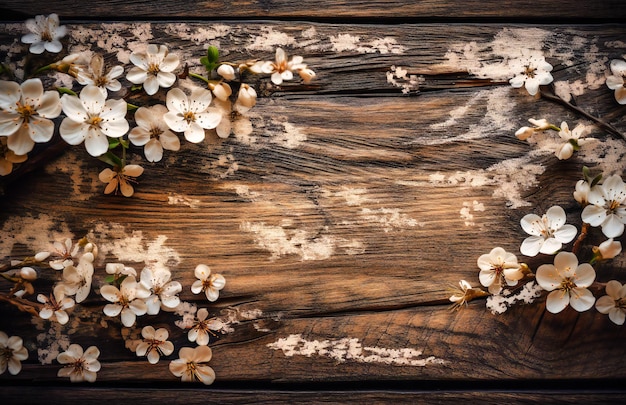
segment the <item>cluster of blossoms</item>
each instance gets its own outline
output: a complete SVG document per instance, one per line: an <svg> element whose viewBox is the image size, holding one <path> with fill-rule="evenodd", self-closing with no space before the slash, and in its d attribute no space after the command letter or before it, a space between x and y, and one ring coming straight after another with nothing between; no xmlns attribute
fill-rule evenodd
<svg viewBox="0 0 626 405"><path fill-rule="evenodd" d="M602 232L607 239L598 246L593 246L591 258L585 263L580 263L577 255L579 247L575 243L572 252L562 251L563 246L573 241L579 233L574 225L566 224L566 212L559 206L552 206L544 215L528 214L521 219L521 228L530 235L521 243L520 250L523 255L533 257L539 254L555 256L552 264L543 264L538 267L535 274L513 254L500 247L495 248L477 258L480 285L488 288L488 293L478 288L473 288L465 279L460 282L461 290L449 299L458 307L476 298L486 296L512 295L509 289L517 286L521 281L526 280L532 283L533 294L539 295L541 290L547 291L546 308L549 312L559 313L569 306L580 312L589 310L595 305L598 311L609 316L614 323L622 325L626 317L626 289L616 280L608 281L605 285L606 294L597 300L589 289L596 280L595 264L602 261L612 259L622 252L621 242L613 239L622 236L626 222L626 185L619 176L613 175L602 181L600 175L591 180L585 171L585 178L577 183L574 198L584 207L581 214L583 228L577 240L582 241L587 235L589 227L601 227Z"/></svg>
<svg viewBox="0 0 626 405"><path fill-rule="evenodd" d="M68 323L72 309L87 299L91 291L98 249L96 245L85 238L74 244L71 239L54 242L48 251L43 251L23 260L0 266L0 276L15 285L8 294L0 294L0 300L13 304L20 309L46 320L64 325ZM104 306L103 313L111 318L119 316L124 327L134 327L137 316L158 314L161 310L173 311L183 304L178 296L183 289L182 283L172 280L172 273L168 268L158 265L147 265L138 275L136 270L121 263L105 263L105 284L99 287L100 295L109 303ZM210 318L207 308L197 310L196 319L184 326L188 330L188 340L197 344L197 348L185 347L180 349L179 358L170 363L171 373L185 381L199 381L210 385L215 380L215 373L206 363L211 359L210 336L217 336L217 331L223 331L225 324L215 318ZM94 381L101 366L98 360L101 351L94 345L84 350L79 344L71 344L66 351L57 355L57 361L64 366L58 372L58 377L69 377L71 382ZM142 338L131 346L137 356L146 357L149 363L156 364L162 356L170 356L174 351L174 345L168 340L169 330L145 325L141 331ZM20 373L22 361L29 357L20 337L8 337L4 332L0 332L0 375L7 369L14 375ZM225 285L225 279L221 274L213 273L207 265L201 263L193 270L197 280L191 284L191 293L203 294L210 303L216 301ZM49 295L37 294L38 305L25 298L35 293L33 284L38 278L38 272L47 268L54 270L58 279Z"/></svg>
<svg viewBox="0 0 626 405"><path fill-rule="evenodd" d="M87 52L71 54L39 69L34 73L42 73L51 70L70 75L78 85L84 86L79 93L63 88L46 91L41 78L27 78L22 83L0 80L0 175L8 175L13 169L13 165L24 162L36 143L45 143L51 141L56 129L54 119L63 117L57 131L67 144L76 145L84 144L88 153L111 165L100 173L99 179L106 184L105 193L119 192L127 197L135 193L132 184L144 171L139 164L127 164L127 151L131 145L142 147L147 162L160 162L165 151L178 151L181 147L181 134L187 142L198 143L204 141L208 130L212 130L221 138L227 138L233 132L237 135L250 135L253 126L245 114L256 104L257 96L255 89L242 81L247 73L270 75L271 82L277 85L294 78L296 72L306 84L316 75L304 62L300 55L288 59L283 49L277 48L274 61L252 61L235 64L220 61L218 48L209 45L206 56L199 59L205 70L205 75L189 71L187 64L182 68L179 56L170 52L165 45L147 44L145 50L133 52L129 57L133 67L128 70L126 79L131 85L131 92L142 89L147 96L153 96L163 89L168 89L165 104L151 103L145 106L132 105L110 93L119 94L123 87L120 81L125 71L123 66L106 67L103 55ZM23 43L30 44L30 53L60 53L67 29L59 24L58 16L53 14L47 17L39 16L25 24L30 33L21 38ZM199 80L201 85L180 81L179 87L173 87L179 79L188 77ZM121 147L121 156L115 151Z"/></svg>
<svg viewBox="0 0 626 405"><path fill-rule="evenodd" d="M626 319L626 287L616 280L601 283L597 281L594 266L599 262L612 259L621 253L622 245L618 238L623 235L626 222L626 185L619 175L614 174L604 179L602 175L592 177L585 166L583 170L584 178L576 183L573 197L580 204L582 227L580 231L574 225L568 224L565 210L558 205L550 208L541 216L533 213L525 215L520 222L521 227L529 236L523 240L519 250L524 256L554 255L553 262L539 265L534 274L527 264L519 262L516 255L500 247L493 248L489 253L481 255L477 261L479 283L489 291L471 285L467 280L461 280L458 288L450 298L454 308L461 308L474 298L487 297L487 306L495 312L502 312L509 306L519 301L530 303L547 291L546 308L550 313L559 313L569 306L580 313L594 307L616 324L623 325ZM543 119L529 119L531 126L523 126L515 134L519 140L527 140L537 133L549 130L557 131L560 141L554 153L559 160L569 159L581 146L596 139L583 137L588 130L581 123L571 130L565 121L559 127ZM515 75L509 82L514 88L525 86L530 95L537 95L541 86L552 82L552 67L540 54L533 54L514 62L511 67ZM624 86L626 74L626 62L614 59L609 66L613 75L607 76L606 85L615 92L615 98L619 104L626 104L626 90ZM591 257L584 263L579 260L581 245L592 227L599 227L606 240L591 249ZM607 293L596 300L589 288L602 288ZM574 240L571 251L562 250ZM511 290L518 290L517 295Z"/></svg>

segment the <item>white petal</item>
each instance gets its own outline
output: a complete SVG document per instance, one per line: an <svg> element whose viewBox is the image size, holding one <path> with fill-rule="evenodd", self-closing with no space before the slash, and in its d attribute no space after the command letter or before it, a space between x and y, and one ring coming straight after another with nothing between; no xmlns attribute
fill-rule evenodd
<svg viewBox="0 0 626 405"><path fill-rule="evenodd" d="M564 292L560 290L555 290L550 293L547 298L546 303L546 309L550 312L555 314L560 312L567 307L570 301L569 294Z"/></svg>
<svg viewBox="0 0 626 405"><path fill-rule="evenodd" d="M523 241L519 251L526 256L532 257L537 255L542 247L544 242L544 238L539 236L530 236Z"/></svg>
<svg viewBox="0 0 626 405"><path fill-rule="evenodd" d="M606 218L606 210L602 206L596 205L587 205L583 210L581 215L581 219L585 222L595 227L600 225ZM589 194L589 201L591 202L592 191Z"/></svg>
<svg viewBox="0 0 626 405"><path fill-rule="evenodd" d="M585 288L574 288L570 294L570 304L572 308L579 312L583 312L588 310L592 307L595 302L595 298L591 292Z"/></svg>

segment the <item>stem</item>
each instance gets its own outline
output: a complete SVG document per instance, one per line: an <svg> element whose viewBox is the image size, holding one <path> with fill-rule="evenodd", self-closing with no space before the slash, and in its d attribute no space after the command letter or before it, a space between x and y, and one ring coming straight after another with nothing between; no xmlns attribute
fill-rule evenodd
<svg viewBox="0 0 626 405"><path fill-rule="evenodd" d="M193 78L195 78L204 81L207 85L209 84L209 80L203 76L195 73L189 72L189 76Z"/></svg>
<svg viewBox="0 0 626 405"><path fill-rule="evenodd" d="M590 226L588 223L584 222L583 223L581 231L572 248L572 254L573 252L576 256L577 255L581 245L585 238L587 237Z"/></svg>
<svg viewBox="0 0 626 405"><path fill-rule="evenodd" d="M11 304L17 307L21 311L29 313L35 316L39 316L39 312L43 306L42 304L38 304L18 297L14 297L3 294L0 294L0 300Z"/></svg>
<svg viewBox="0 0 626 405"><path fill-rule="evenodd" d="M540 92L541 96L546 99L557 103L562 105L579 114L592 121L601 128L607 132L621 139L626 140L626 136L614 127L608 123L592 115L578 107L566 101L560 97L555 94L551 86L551 92L547 92L542 89Z"/></svg>

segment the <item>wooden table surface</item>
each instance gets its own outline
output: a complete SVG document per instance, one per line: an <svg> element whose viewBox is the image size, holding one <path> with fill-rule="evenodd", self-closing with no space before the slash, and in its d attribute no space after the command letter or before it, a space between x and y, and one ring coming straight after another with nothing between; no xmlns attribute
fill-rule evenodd
<svg viewBox="0 0 626 405"><path fill-rule="evenodd" d="M528 213L544 214L553 204L564 207L568 222L581 229L581 208L571 195L585 165L595 173L625 173L626 140L599 127L575 109L510 86L502 68L523 49L541 51L552 66L556 94L626 135L626 106L619 105L605 83L610 61L626 57L626 8L621 0L592 1L345 1L311 2L275 1L60 1L54 2L5 0L0 7L0 61L11 62L24 55L24 19L57 12L68 31L63 50L88 49L103 54L108 65L123 64L128 72L130 52L142 43L164 44L197 70L208 45L219 46L224 61L272 60L277 46L303 59L318 75L309 85L297 80L273 86L267 77L252 80L260 98L250 113L253 133L220 139L210 130L202 144L183 142L179 153L166 152L162 162L147 163L140 148L131 148L130 160L146 167L131 198L105 194L97 174L107 166L88 155L83 146L67 147L59 140L3 181L0 200L0 259L5 263L49 248L52 241L87 236L99 246L91 294L73 309L67 326L39 319L4 303L0 307L0 330L21 337L30 354L18 375L0 375L1 402L248 403L423 402L446 403L478 399L490 403L536 401L544 403L624 401L626 330L594 309L580 313L569 307L557 315L546 311L545 294L530 305L515 305L502 314L492 313L480 298L458 312L449 310L449 288L464 279L479 287L477 258L499 245L533 269L554 259L550 255L523 256L518 249L526 236L519 220ZM196 347L179 326L183 310L139 317L131 329L101 312L106 302L97 292L105 283L105 263L122 262L139 270L155 262L167 266L184 287L179 296L187 310L206 308L226 326L211 343L216 381L210 386L183 383L167 369L181 347ZM555 133L538 135L532 142L520 141L513 134L531 118L588 125L595 142L562 161L554 157ZM54 357L71 343L99 347L102 366L95 383L73 384L57 375L60 366ZM167 328L176 351L153 366L125 347L147 325ZM214 303L191 293L195 267L202 262L225 277L226 285ZM595 266L599 283L614 279L626 283L624 255ZM37 292L47 292L60 273L41 268ZM582 252L605 239L594 227Z"/></svg>

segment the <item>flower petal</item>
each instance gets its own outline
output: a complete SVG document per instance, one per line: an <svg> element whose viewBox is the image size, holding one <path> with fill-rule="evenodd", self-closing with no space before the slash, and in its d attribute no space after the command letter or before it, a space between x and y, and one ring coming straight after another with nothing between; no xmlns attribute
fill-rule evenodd
<svg viewBox="0 0 626 405"><path fill-rule="evenodd" d="M547 298L546 303L546 309L550 312L555 314L560 312L566 308L569 305L570 299L569 293L565 293L560 290L555 290L550 293Z"/></svg>

